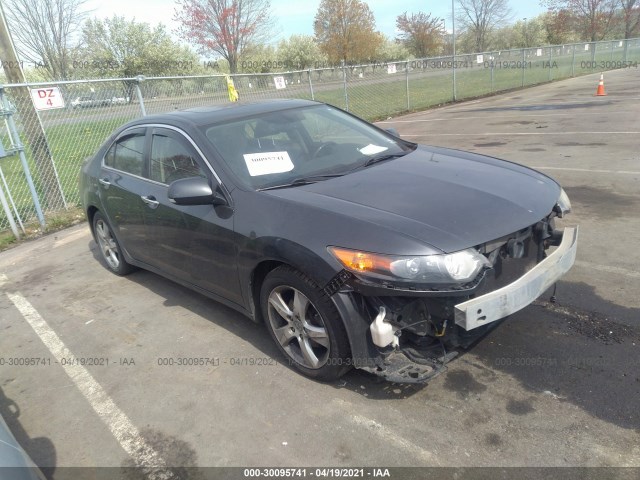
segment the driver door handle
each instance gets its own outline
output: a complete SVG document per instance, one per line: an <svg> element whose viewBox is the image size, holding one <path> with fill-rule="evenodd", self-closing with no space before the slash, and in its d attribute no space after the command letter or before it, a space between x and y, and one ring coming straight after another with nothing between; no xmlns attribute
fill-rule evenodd
<svg viewBox="0 0 640 480"><path fill-rule="evenodd" d="M98 180L100 184L108 188L111 184L109 180L106 178L99 178L99 180Z"/></svg>
<svg viewBox="0 0 640 480"><path fill-rule="evenodd" d="M148 195L150 196L142 196L140 197L144 203L148 205L151 209L156 209L159 205L159 201L157 201L153 195Z"/></svg>

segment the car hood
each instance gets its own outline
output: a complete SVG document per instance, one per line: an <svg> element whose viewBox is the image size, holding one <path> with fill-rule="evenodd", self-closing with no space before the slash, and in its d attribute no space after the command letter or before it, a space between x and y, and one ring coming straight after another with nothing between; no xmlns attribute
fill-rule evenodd
<svg viewBox="0 0 640 480"><path fill-rule="evenodd" d="M468 248L513 233L543 219L551 212L560 194L560 186L552 179L538 172L516 164L493 158L455 150L419 146L416 150L402 157L377 164L344 176L304 186L269 191L268 193L292 201L327 210L417 239L446 253ZM400 254L404 252L386 252Z"/></svg>

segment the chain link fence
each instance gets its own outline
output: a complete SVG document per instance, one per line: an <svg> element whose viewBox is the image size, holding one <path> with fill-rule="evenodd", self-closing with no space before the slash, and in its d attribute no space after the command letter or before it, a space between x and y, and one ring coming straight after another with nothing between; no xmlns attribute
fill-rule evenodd
<svg viewBox="0 0 640 480"><path fill-rule="evenodd" d="M7 154L24 147L24 161L16 154L0 158L0 197L5 196L6 204L0 212L0 231L7 230L11 224L8 212L20 226L39 217L23 164L27 164L33 179L33 184L45 216L79 204L78 177L83 160L92 155L117 126L141 116L200 106L230 103L225 75L205 76L110 79L3 86L4 106L0 105L4 125L0 125L0 139ZM241 102L280 98L303 98L329 103L372 121L449 102L586 74L621 68L637 68L640 61L640 39L541 47L434 58L276 73L232 75ZM65 103L64 108L35 112L28 89L58 87ZM15 123L15 133L11 134L10 115Z"/></svg>

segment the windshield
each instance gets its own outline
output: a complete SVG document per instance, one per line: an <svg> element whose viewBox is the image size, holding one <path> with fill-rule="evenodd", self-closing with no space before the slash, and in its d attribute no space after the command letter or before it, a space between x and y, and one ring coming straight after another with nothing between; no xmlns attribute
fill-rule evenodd
<svg viewBox="0 0 640 480"><path fill-rule="evenodd" d="M349 172L372 161L378 157L391 157L401 155L414 149L415 145L397 139L335 108L325 105L316 105L262 114L234 121L204 127L206 136L220 153L225 163L245 186L257 189L289 184L297 180L314 177L314 181Z"/></svg>

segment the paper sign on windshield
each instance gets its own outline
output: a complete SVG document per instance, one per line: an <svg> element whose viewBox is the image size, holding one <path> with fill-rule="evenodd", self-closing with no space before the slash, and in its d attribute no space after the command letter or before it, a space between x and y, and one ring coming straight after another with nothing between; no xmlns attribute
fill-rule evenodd
<svg viewBox="0 0 640 480"><path fill-rule="evenodd" d="M284 152L268 152L252 154L247 154L243 155L250 175L251 177L287 172L293 170L294 166L287 152L283 151Z"/></svg>
<svg viewBox="0 0 640 480"><path fill-rule="evenodd" d="M371 144L368 145L358 150L363 154L366 155L374 155L381 152L388 150L388 148Z"/></svg>

